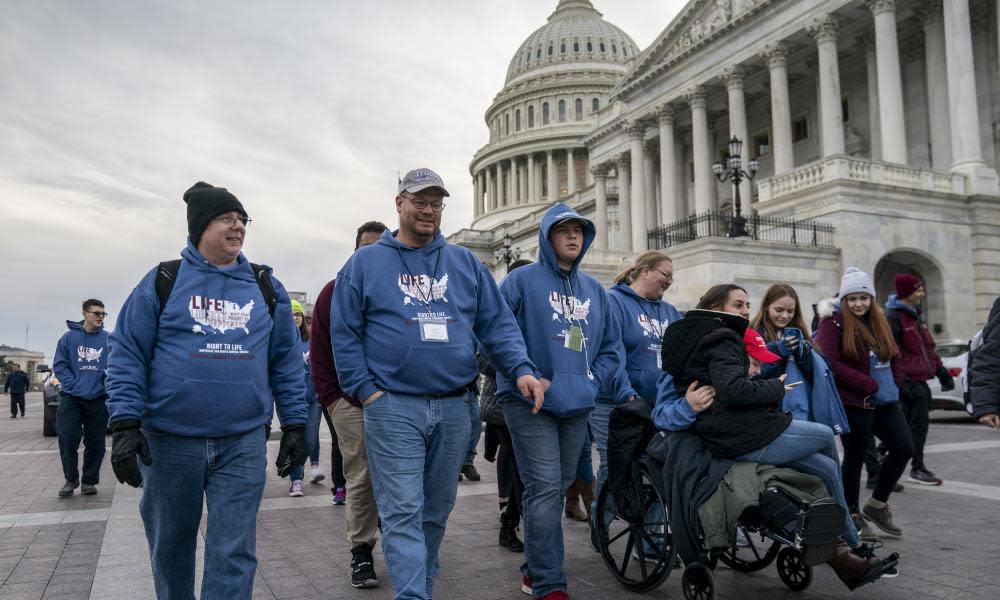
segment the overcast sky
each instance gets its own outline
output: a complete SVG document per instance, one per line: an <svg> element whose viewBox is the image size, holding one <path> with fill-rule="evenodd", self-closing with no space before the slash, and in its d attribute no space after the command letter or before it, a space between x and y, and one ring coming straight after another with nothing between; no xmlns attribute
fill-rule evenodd
<svg viewBox="0 0 1000 600"><path fill-rule="evenodd" d="M441 225L446 235L468 225L472 219L470 159L489 137L482 115L503 85L508 62L522 41L551 15L557 0L406 0L265 2L261 1L12 0L0 12L0 334L0 344L24 347L26 325L30 325L29 347L50 357L67 319L80 320L80 300L101 297L114 318L135 283L157 262L177 257L187 235L183 191L198 180L229 188L244 204L253 219L244 250L251 260L269 264L288 289L317 293L353 250L354 230L364 220L379 219L394 227L396 172L426 165L440 172L452 194ZM594 5L645 49L684 5L682 0L597 0Z"/></svg>

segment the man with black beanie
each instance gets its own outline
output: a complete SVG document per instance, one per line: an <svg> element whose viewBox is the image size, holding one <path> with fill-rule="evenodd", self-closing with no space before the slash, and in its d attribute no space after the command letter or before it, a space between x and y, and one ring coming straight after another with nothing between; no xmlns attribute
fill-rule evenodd
<svg viewBox="0 0 1000 600"><path fill-rule="evenodd" d="M199 182L185 192L189 238L180 260L162 263L147 274L125 302L112 339L107 378L108 406L113 433L112 465L119 482L144 487L140 509L149 546L157 598L192 597L195 578L195 551L203 503L209 507L201 598L251 599L255 569L255 525L266 477L266 432L276 405L283 430L277 465L280 476L305 461L308 452L304 442L306 408L303 366L288 293L267 267L251 264L241 252L250 219L241 202L227 190Z"/></svg>

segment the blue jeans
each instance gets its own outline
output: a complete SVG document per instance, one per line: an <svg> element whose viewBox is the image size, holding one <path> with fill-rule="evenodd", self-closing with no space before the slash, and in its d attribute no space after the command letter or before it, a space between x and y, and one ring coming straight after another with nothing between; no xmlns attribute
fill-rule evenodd
<svg viewBox="0 0 1000 600"><path fill-rule="evenodd" d="M583 445L579 456L576 470L575 479L584 481L588 484L594 480L594 475L592 461L592 443L589 431L586 431Z"/></svg>
<svg viewBox="0 0 1000 600"><path fill-rule="evenodd" d="M503 405L517 463L524 484L523 505L523 519L525 538L525 562L521 567L521 574L534 578L534 597L540 597L557 590L567 590L567 581L563 570L564 552L562 525L563 494L573 481L587 430L587 413L559 419L543 411L534 416L531 412L532 406L520 399L508 399Z"/></svg>
<svg viewBox="0 0 1000 600"><path fill-rule="evenodd" d="M196 544L204 500L208 509L207 529L205 540L204 573L200 596L202 600L248 600L252 597L256 560L256 515L261 502L266 476L266 448L263 427L242 434L218 438L192 438L175 436L147 428L143 430L147 440L152 461L150 467L138 462L144 481L140 510L149 546L157 600L190 600L194 598Z"/></svg>
<svg viewBox="0 0 1000 600"><path fill-rule="evenodd" d="M307 421L305 425L305 446L310 449L310 458L311 464L317 464L319 459L319 431L321 406L316 398L307 399ZM304 465L300 465L293 468L288 477L293 481L303 479Z"/></svg>
<svg viewBox="0 0 1000 600"><path fill-rule="evenodd" d="M840 467L833 431L828 426L816 423L798 420L793 420L786 430L777 438L766 446L743 455L735 460L742 461L754 461L760 463L793 468L821 479L835 499L845 512L845 525L842 538L853 548L861 543L845 499Z"/></svg>
<svg viewBox="0 0 1000 600"><path fill-rule="evenodd" d="M482 429L482 424L480 414L480 408L478 396L473 395L473 400L469 405L469 413L471 428L468 446L463 464L471 465L474 461L478 444Z"/></svg>
<svg viewBox="0 0 1000 600"><path fill-rule="evenodd" d="M61 461L65 480L74 482L81 481L78 460L78 450L82 439L84 443L83 470L82 484L98 485L101 466L105 452L105 437L109 416L104 397L89 400L62 393L57 411L56 426Z"/></svg>
<svg viewBox="0 0 1000 600"><path fill-rule="evenodd" d="M598 402L589 416L589 427L590 435L597 449L599 457L599 466L596 476L597 480L594 499L591 509L591 514L595 516L597 502L602 486L608 481L607 449L609 430L609 417L615 405ZM608 502L609 508L608 520L614 516L613 502Z"/></svg>
<svg viewBox="0 0 1000 600"><path fill-rule="evenodd" d="M439 573L438 551L445 532L446 522L456 500L457 478L462 466L469 437L469 406L476 397L470 392L457 396L434 399L387 392L364 406L365 443L375 500L382 523L382 543L387 569L398 600L425 600L432 597L433 580Z"/></svg>

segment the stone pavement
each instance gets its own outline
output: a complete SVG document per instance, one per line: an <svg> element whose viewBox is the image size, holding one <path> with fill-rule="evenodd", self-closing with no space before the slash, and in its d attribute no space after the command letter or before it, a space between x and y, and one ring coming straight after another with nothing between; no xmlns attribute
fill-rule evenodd
<svg viewBox="0 0 1000 600"><path fill-rule="evenodd" d="M56 440L41 436L40 394L28 397L28 418L12 420L0 416L0 591L0 600L153 599L147 548L137 507L141 491L117 484L106 460L98 495L60 499L55 496L62 480ZM825 566L816 568L812 586L804 593L790 592L780 581L773 566L752 575L738 574L721 565L715 572L719 599L789 598L1000 599L1000 573L996 568L1000 546L993 516L1000 510L1000 434L975 425L960 413L934 413L926 461L947 483L939 489L911 485L891 499L897 521L906 532L902 539L886 539L886 550L901 553L900 577L849 593ZM375 555L381 586L373 590L353 590L348 584L350 555L344 536L343 507L330 506L329 489L307 483L305 498L288 498L286 482L274 476L272 467L258 519L258 571L253 598L310 600L317 599L384 600L392 597L380 550ZM434 591L436 599L520 599L518 566L522 557L498 548L494 469L480 459L477 466L485 479L479 483L462 482L441 553L442 574ZM586 525L564 521L567 551L566 569L573 597L620 599L637 597L616 584L598 556L588 546ZM680 571L674 571L661 587L647 595L654 598L680 598ZM322 465L329 467L329 437L322 431ZM271 441L268 462L273 462L278 443Z"/></svg>

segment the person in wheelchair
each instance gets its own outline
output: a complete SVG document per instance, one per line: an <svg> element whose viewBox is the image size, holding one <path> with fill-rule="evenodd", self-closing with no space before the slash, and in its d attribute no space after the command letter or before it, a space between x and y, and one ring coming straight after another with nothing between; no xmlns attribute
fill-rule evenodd
<svg viewBox="0 0 1000 600"><path fill-rule="evenodd" d="M792 419L791 415L781 410L782 399L789 388L784 385L784 377L759 381L750 380L765 365L781 358L769 351L760 335L748 327L749 299L745 289L730 283L712 287L700 300L696 309L686 313L685 318L666 330L663 340L663 367L672 379L673 387L661 381L660 396L652 416L658 428L675 431L691 428L714 457L736 461L750 461L795 469L820 478L844 512L844 524L841 537L829 564L850 589L879 577L895 575L894 560L881 561L859 538L845 501L833 431L825 425ZM681 392L696 384L714 386L715 398L699 405L680 397Z"/></svg>

